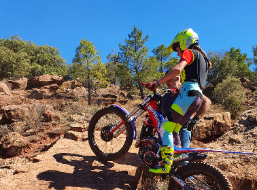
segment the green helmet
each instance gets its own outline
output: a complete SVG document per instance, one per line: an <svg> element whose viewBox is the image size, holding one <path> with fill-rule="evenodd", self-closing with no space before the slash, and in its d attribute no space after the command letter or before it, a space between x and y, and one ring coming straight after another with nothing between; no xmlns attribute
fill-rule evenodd
<svg viewBox="0 0 257 190"><path fill-rule="evenodd" d="M190 45L194 44L198 44L198 38L199 40L197 33L196 33L190 28L185 30L184 30L177 34L173 41L167 49L169 51L172 53L174 52L172 51L176 51L176 47L179 46L183 52L186 49L188 49Z"/></svg>

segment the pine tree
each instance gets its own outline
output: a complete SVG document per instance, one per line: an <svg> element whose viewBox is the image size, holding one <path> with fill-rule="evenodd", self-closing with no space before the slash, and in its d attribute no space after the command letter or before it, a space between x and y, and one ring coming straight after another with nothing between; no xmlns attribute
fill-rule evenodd
<svg viewBox="0 0 257 190"><path fill-rule="evenodd" d="M86 38L84 40L80 40L80 45L76 48L76 52L75 57L73 60L73 64L69 67L69 71L71 76L73 79L77 79L81 82L85 84L86 87L87 85L88 91L88 105L91 105L92 87L93 89L94 82L95 80L99 80L101 86L106 86L108 79L106 78L107 72L105 66L101 61L101 59L98 52L92 42L89 41L88 42Z"/></svg>
<svg viewBox="0 0 257 190"><path fill-rule="evenodd" d="M159 46L156 47L158 48L154 48L152 52L153 52L156 58L160 63L160 65L159 72L161 73L165 72L165 61L169 61L167 60L171 59L171 52L168 51L166 46L162 44Z"/></svg>
<svg viewBox="0 0 257 190"><path fill-rule="evenodd" d="M128 35L128 39L125 39L125 45L119 44L120 51L119 56L120 59L122 64L126 65L130 71L133 78L134 83L139 87L142 100L144 97L143 87L141 83L142 82L143 82L141 76L145 67L144 66L144 62L147 58L148 53L149 49L145 46L145 42L147 42L149 37L149 35L147 35L144 39L142 30L138 30L136 26L135 27L134 25L132 33Z"/></svg>

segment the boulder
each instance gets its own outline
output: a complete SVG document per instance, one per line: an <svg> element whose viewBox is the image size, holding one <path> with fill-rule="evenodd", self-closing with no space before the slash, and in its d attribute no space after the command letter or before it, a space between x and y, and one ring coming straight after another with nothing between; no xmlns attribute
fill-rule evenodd
<svg viewBox="0 0 257 190"><path fill-rule="evenodd" d="M11 103L13 99L13 96L8 87L4 82L0 82L0 113L2 113L2 107L7 105Z"/></svg>
<svg viewBox="0 0 257 190"><path fill-rule="evenodd" d="M64 138L71 139L71 140L78 141L79 138L73 133L71 132L67 132L64 134Z"/></svg>
<svg viewBox="0 0 257 190"><path fill-rule="evenodd" d="M73 89L79 87L83 87L83 85L79 82L75 80L74 80L72 81L71 82L71 88Z"/></svg>
<svg viewBox="0 0 257 190"><path fill-rule="evenodd" d="M28 79L27 78L22 78L18 80L9 80L8 82L12 84L11 90L12 88L12 90L19 89L23 90L27 87Z"/></svg>
<svg viewBox="0 0 257 190"><path fill-rule="evenodd" d="M51 97L51 95L49 94L47 94L47 92L41 90L35 89L34 88L32 92L31 90L31 92L27 97L30 99L42 100L43 99L50 99Z"/></svg>
<svg viewBox="0 0 257 190"><path fill-rule="evenodd" d="M2 93L7 95L12 96L12 95L8 87L4 82L0 82L0 92L2 92Z"/></svg>
<svg viewBox="0 0 257 190"><path fill-rule="evenodd" d="M242 113L239 120L235 123L234 122L234 126L237 126L239 123L239 125L243 125L244 127L242 128L241 126L240 130L242 130L239 132L246 131L250 130L256 127L257 125L257 108L254 109L248 110Z"/></svg>
<svg viewBox="0 0 257 190"><path fill-rule="evenodd" d="M28 87L33 88L41 88L43 86L54 84L58 84L56 85L61 86L64 81L63 77L61 76L55 76L47 74L39 76L36 76L28 80Z"/></svg>
<svg viewBox="0 0 257 190"><path fill-rule="evenodd" d="M57 91L59 88L60 87L56 84L50 84L52 85L47 85L42 87L41 90L45 90L46 93L53 92Z"/></svg>
<svg viewBox="0 0 257 190"><path fill-rule="evenodd" d="M4 121L12 123L12 122L21 121L25 119L23 118L27 115L28 115L32 114L36 112L35 105L33 104L23 104L19 105L15 105L3 106L2 109L3 113L3 117Z"/></svg>
<svg viewBox="0 0 257 190"><path fill-rule="evenodd" d="M231 126L231 117L230 112L223 112L221 113L205 114L203 118L197 123L193 131L192 132L192 139L195 140L202 140L212 136L219 135L223 134L230 130Z"/></svg>
<svg viewBox="0 0 257 190"><path fill-rule="evenodd" d="M23 148L27 146L29 142L26 137L23 137L20 133L14 132L10 132L5 136L1 138L2 147L4 154L5 155L9 157L10 156L15 156L19 154Z"/></svg>
<svg viewBox="0 0 257 190"><path fill-rule="evenodd" d="M60 117L59 114L56 113L50 110L45 110L43 114L44 120L45 122L60 121Z"/></svg>
<svg viewBox="0 0 257 190"><path fill-rule="evenodd" d="M243 77L239 79L241 81L242 85L245 89L249 89L253 92L257 90L257 87L249 83L251 82L251 81L245 77Z"/></svg>

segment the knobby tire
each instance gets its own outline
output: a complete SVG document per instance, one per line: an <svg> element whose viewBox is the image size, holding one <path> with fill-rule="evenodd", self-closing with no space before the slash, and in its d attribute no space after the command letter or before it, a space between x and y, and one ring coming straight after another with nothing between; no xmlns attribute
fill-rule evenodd
<svg viewBox="0 0 257 190"><path fill-rule="evenodd" d="M121 126L125 125L126 130L119 136L117 138L113 138L113 139L107 142L101 138L100 130L104 127L117 124L118 121L119 120L125 120L125 113L118 108L111 106L107 108L104 108L95 113L90 122L88 130L88 138L90 147L97 157L104 161L113 161L118 159L124 156L129 150L132 144L133 138L133 133L132 128L129 122L124 122L126 123ZM113 146L113 148L117 147L120 143L121 142L117 139L121 137L120 136L125 137L122 139L126 138L124 143L116 152L112 152L103 150L105 148L101 148L99 144L97 144L97 139L103 141L103 144L106 144L106 150L107 149L111 147L107 147L108 145ZM117 123L113 123L116 122L108 115L114 115L115 119L117 116ZM101 124L100 120L104 120L103 124Z"/></svg>
<svg viewBox="0 0 257 190"><path fill-rule="evenodd" d="M192 162L182 167L178 168L177 172L192 188L217 190L231 190L231 186L227 178L222 174L220 170L213 166L209 165L205 163L200 162L193 163L195 162ZM179 185L172 180L170 180L169 190L171 190L178 189L178 190L182 189ZM204 179L199 179L199 178L203 178Z"/></svg>

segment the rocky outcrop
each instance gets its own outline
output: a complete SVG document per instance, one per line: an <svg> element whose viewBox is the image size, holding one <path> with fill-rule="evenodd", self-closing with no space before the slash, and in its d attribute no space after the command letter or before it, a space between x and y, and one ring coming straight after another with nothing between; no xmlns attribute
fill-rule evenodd
<svg viewBox="0 0 257 190"><path fill-rule="evenodd" d="M26 78L22 78L18 80L8 80L8 82L12 84L11 90L12 89L13 90L18 89L22 90L26 89L28 81L28 79Z"/></svg>
<svg viewBox="0 0 257 190"><path fill-rule="evenodd" d="M257 133L257 108L249 110L242 113L238 120L234 123L230 130L214 141L204 145L208 148L216 149L229 150L235 152L251 152L255 153L255 156L251 155L237 154L213 154L207 157L206 161L217 167L222 170L225 175L235 182L238 182L234 185L235 189L256 189L256 166L257 160L256 155L257 151L256 147L257 139L256 141ZM249 184L242 184L242 182L247 180ZM252 180L252 184L250 183Z"/></svg>
<svg viewBox="0 0 257 190"><path fill-rule="evenodd" d="M61 86L64 81L63 77L61 76L56 76L45 74L46 75L36 76L28 80L28 87L31 88L40 88L40 87L53 84L58 84L56 85Z"/></svg>
<svg viewBox="0 0 257 190"><path fill-rule="evenodd" d="M240 80L242 84L242 85L245 89L249 89L253 92L257 90L257 87L252 85L250 82L252 82L250 80L245 77L241 77L243 78L240 78Z"/></svg>
<svg viewBox="0 0 257 190"><path fill-rule="evenodd" d="M12 96L12 95L8 87L4 82L0 82L0 92L4 94L5 95L7 95Z"/></svg>
<svg viewBox="0 0 257 190"><path fill-rule="evenodd" d="M22 133L16 132L10 132L6 135L1 138L0 143L1 144L0 155L5 158L8 157L23 156L29 158L29 157L33 157L42 152L46 151L50 148L62 137L67 133L68 128L63 126L64 125L58 125L54 126L50 124L47 127L47 123L45 123L45 127L41 130L41 132L36 134L34 130L29 130L21 134Z"/></svg>
<svg viewBox="0 0 257 190"><path fill-rule="evenodd" d="M8 87L4 82L0 82L0 113L2 113L2 106L4 106L10 104L12 102L13 96Z"/></svg>
<svg viewBox="0 0 257 190"><path fill-rule="evenodd" d="M201 140L212 136L219 135L226 133L231 127L231 117L230 112L221 112L223 113L218 113L208 114L204 115L204 116L197 124L194 129L192 133L192 139L195 140Z"/></svg>
<svg viewBox="0 0 257 190"><path fill-rule="evenodd" d="M255 129L257 125L257 108L249 110L248 110L242 113L241 116L238 121L233 124L233 127L231 131L234 131L236 133L241 132L239 133L250 131L251 129ZM256 135L257 137L257 134Z"/></svg>
<svg viewBox="0 0 257 190"><path fill-rule="evenodd" d="M2 109L3 113L3 117L4 121L11 123L11 122L15 122L24 120L25 116L36 112L35 105L33 104L23 104L21 105L14 105L4 106Z"/></svg>
<svg viewBox="0 0 257 190"><path fill-rule="evenodd" d="M22 149L23 148L27 146L29 142L28 141L26 137L24 137L19 133L15 132L11 132L9 133L1 139L2 148L5 155L6 156L15 156L19 154Z"/></svg>

